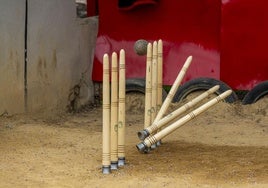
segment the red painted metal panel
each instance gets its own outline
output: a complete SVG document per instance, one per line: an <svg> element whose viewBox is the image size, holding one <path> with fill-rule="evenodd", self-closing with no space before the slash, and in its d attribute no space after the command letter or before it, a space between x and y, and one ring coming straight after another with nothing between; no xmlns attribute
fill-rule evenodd
<svg viewBox="0 0 268 188"><path fill-rule="evenodd" d="M88 17L93 16L99 15L98 14L98 0L87 0L87 15Z"/></svg>
<svg viewBox="0 0 268 188"><path fill-rule="evenodd" d="M267 53L268 37L268 0L223 0L222 6L221 39L221 70L220 74L222 80L229 84L232 88L244 90L250 90L257 84L260 82L268 79L268 57Z"/></svg>
<svg viewBox="0 0 268 188"><path fill-rule="evenodd" d="M218 0L201 0L197 1L181 0L172 0L166 1L160 0L155 4L141 5L129 10L125 10L119 9L117 0L99 0L99 32L97 42L92 78L96 81L101 81L102 69L101 70L102 57L105 52L110 54L114 51L118 52L123 47L126 51L126 73L128 78L143 78L145 75L145 57L138 56L133 49L135 41L142 38L151 41L162 39L164 46L164 76L163 80L165 84L169 85L173 83L184 62L189 55L193 55L194 59L190 68L184 80L189 80L196 77L205 76L219 78L220 58L219 52L220 46L220 9L221 2Z"/></svg>
<svg viewBox="0 0 268 188"><path fill-rule="evenodd" d="M128 78L144 78L145 74L145 57L136 55L133 49L135 41L139 39L145 39L151 42L162 38L164 46L164 77L163 82L167 85L171 85L175 79L185 60L189 55L193 55L193 61L184 80L185 81L198 77L209 77L219 79L225 82L234 89L245 90L250 89L258 83L268 79L268 57L266 54L266 46L268 43L268 1L264 0L164 0L139 0L138 4L129 8L123 8L118 7L118 0L99 0L99 30L94 61L92 77L94 81L102 81L102 57L105 52L110 54L114 51L118 52L123 47L126 51L126 72Z"/></svg>

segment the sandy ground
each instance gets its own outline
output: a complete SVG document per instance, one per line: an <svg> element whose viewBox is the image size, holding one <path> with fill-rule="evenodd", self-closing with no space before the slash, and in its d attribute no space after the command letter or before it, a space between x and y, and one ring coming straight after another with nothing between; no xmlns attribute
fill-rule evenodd
<svg viewBox="0 0 268 188"><path fill-rule="evenodd" d="M143 97L131 94L127 98L126 137L126 165L108 175L103 175L101 170L102 164L102 110L100 106L84 108L83 112L73 114L27 115L21 115L11 116L4 114L0 118L0 149L1 153L0 162L0 187L117 187L136 187L229 187L268 187L268 99L264 98L255 104L244 106L239 103L234 104L220 103L177 130L162 140L163 144L148 154L139 153L135 146L140 142L136 133L143 128ZM173 110L182 104L173 104L169 110Z"/></svg>

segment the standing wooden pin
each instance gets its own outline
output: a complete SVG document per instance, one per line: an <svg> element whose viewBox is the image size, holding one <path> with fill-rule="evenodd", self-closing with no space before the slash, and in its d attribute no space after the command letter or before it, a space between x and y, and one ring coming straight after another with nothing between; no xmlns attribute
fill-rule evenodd
<svg viewBox="0 0 268 188"><path fill-rule="evenodd" d="M157 50L157 111L159 111L162 105L162 96L163 80L163 43L161 39L158 41Z"/></svg>
<svg viewBox="0 0 268 188"><path fill-rule="evenodd" d="M157 113L158 113L162 105L162 93L163 85L162 87L163 79L163 43L161 39L159 41L158 39L157 50L157 102L156 100L157 111L156 109ZM161 140L159 140L156 144L157 146L161 145Z"/></svg>
<svg viewBox="0 0 268 188"><path fill-rule="evenodd" d="M158 77L157 72L157 43L158 42L154 41L153 46L153 50L152 67L152 94L151 101L152 105L151 112L151 121L153 122L156 116L157 110L157 75Z"/></svg>
<svg viewBox="0 0 268 188"><path fill-rule="evenodd" d="M119 98L118 117L118 166L124 166L125 164L125 84L125 52L122 48L120 51L119 64Z"/></svg>
<svg viewBox="0 0 268 188"><path fill-rule="evenodd" d="M151 125L151 106L152 88L152 44L150 43L148 43L147 48L146 66L146 76L145 97L145 103L144 120L144 128L146 128Z"/></svg>
<svg viewBox="0 0 268 188"><path fill-rule="evenodd" d="M102 173L105 174L109 174L111 170L110 149L110 89L109 70L109 59L107 54L106 53L103 57L103 125L102 130L103 128L102 143Z"/></svg>
<svg viewBox="0 0 268 188"><path fill-rule="evenodd" d="M117 55L114 51L112 54L112 58L111 77L111 170L114 170L118 168L118 149L117 151L118 143L118 64Z"/></svg>

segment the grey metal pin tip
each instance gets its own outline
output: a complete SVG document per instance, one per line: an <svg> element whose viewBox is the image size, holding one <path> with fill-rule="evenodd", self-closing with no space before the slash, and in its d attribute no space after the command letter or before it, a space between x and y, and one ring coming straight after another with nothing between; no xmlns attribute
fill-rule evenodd
<svg viewBox="0 0 268 188"><path fill-rule="evenodd" d="M118 162L111 162L111 170L117 170L118 168Z"/></svg>
<svg viewBox="0 0 268 188"><path fill-rule="evenodd" d="M147 146L145 145L146 144L142 142L136 145L136 146L138 150L142 153L146 152L147 148Z"/></svg>
<svg viewBox="0 0 268 188"><path fill-rule="evenodd" d="M162 141L160 140L158 141L157 141L156 145L159 146L163 145L162 144Z"/></svg>
<svg viewBox="0 0 268 188"><path fill-rule="evenodd" d="M157 144L156 143L151 145L151 149L153 150L157 148Z"/></svg>
<svg viewBox="0 0 268 188"><path fill-rule="evenodd" d="M110 174L111 172L111 167L109 166L103 166L102 169L102 173L105 174Z"/></svg>
<svg viewBox="0 0 268 188"><path fill-rule="evenodd" d="M149 136L149 132L145 129L143 130L138 132L138 136L140 140L144 140L145 138Z"/></svg>
<svg viewBox="0 0 268 188"><path fill-rule="evenodd" d="M125 157L121 157L123 158L118 158L118 166L124 166L125 164Z"/></svg>

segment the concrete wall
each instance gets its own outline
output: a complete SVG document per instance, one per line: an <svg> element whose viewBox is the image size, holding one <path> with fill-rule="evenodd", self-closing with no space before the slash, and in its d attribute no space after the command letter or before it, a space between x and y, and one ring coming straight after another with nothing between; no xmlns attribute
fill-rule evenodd
<svg viewBox="0 0 268 188"><path fill-rule="evenodd" d="M75 104L79 106L93 100L93 85L91 79L91 74L96 35L97 35L97 18L77 18L76 13L75 0L28 0L28 27L27 44L28 48L27 55L27 100L25 104L28 112L36 112L57 111L66 110L67 105L75 98ZM10 0L17 3L12 6L21 8L21 14L18 21L17 16L3 20L8 23L12 20L16 23L15 36L22 36L17 40L11 40L13 37L6 38L7 43L12 43L9 48L10 50L5 52L5 60L0 56L0 66L3 66L2 59L7 62L5 66L7 72L5 76L0 75L0 83L6 83L5 78L13 81L16 92L12 90L7 94L0 93L0 101L5 100L5 108L0 107L0 112L6 110L10 113L19 113L23 111L24 81L23 75L24 71L23 47L24 41L24 17L25 1L19 0ZM74 96L72 88L76 85L81 86L79 96ZM12 100L9 96L13 96L16 100L20 101L17 106L11 108L10 104ZM9 6L5 8L1 0L0 7L7 12L12 12ZM10 36L9 29L2 29L0 25L0 32ZM0 44L0 50L4 44ZM9 59L13 56L13 62Z"/></svg>
<svg viewBox="0 0 268 188"><path fill-rule="evenodd" d="M17 0L10 0L8 1L0 1L0 115L6 112L11 113L20 113L24 111L24 33L25 11L25 2Z"/></svg>

